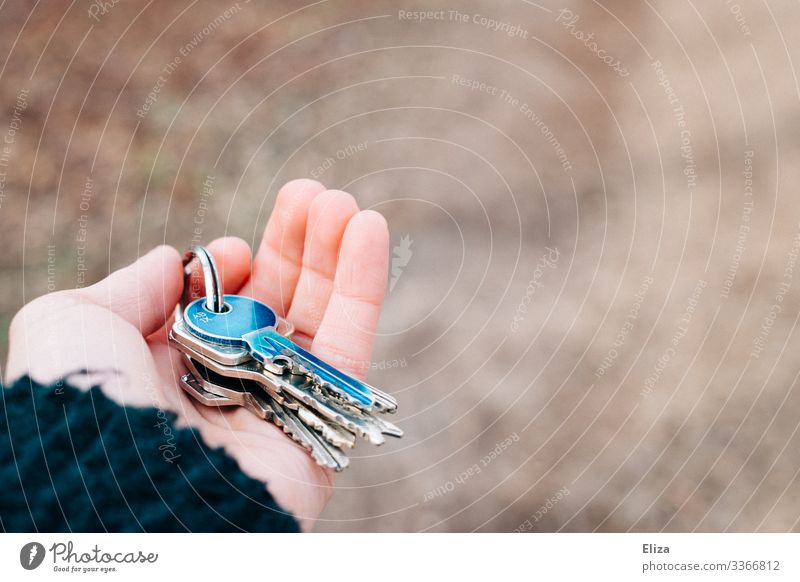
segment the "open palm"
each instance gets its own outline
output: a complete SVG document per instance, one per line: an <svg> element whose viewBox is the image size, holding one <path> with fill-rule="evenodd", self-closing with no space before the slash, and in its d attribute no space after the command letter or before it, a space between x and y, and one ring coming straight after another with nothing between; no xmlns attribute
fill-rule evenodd
<svg viewBox="0 0 800 582"><path fill-rule="evenodd" d="M87 288L48 294L25 307L12 322L6 378L11 381L27 373L37 381L49 383L80 369L115 372L101 377L102 389L113 399L128 406L155 406L177 413L180 424L197 428L208 446L225 448L246 474L265 482L279 503L294 514L308 530L332 494L333 473L316 465L309 455L284 435L280 429L239 408L214 409L200 405L183 393L176 383L185 370L178 354L165 340L171 316L184 288L180 253L170 247L158 247L132 265ZM353 197L309 180L296 180L282 187L254 260L246 242L231 237L217 240L208 245L220 270L225 293L249 295L264 302L295 325L294 341L345 371L362 379L367 372L386 284L388 261L388 232L384 218L373 211L360 211Z"/></svg>

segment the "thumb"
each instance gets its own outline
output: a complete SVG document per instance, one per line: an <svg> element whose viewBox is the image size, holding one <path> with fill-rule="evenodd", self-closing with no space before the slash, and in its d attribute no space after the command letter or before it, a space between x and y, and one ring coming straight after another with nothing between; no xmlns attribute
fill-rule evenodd
<svg viewBox="0 0 800 582"><path fill-rule="evenodd" d="M96 305L107 308L133 325L146 337L163 326L179 301L183 288L183 271L181 255L172 247L164 245L152 250L127 267L111 273L107 278L81 291L81 295Z"/></svg>

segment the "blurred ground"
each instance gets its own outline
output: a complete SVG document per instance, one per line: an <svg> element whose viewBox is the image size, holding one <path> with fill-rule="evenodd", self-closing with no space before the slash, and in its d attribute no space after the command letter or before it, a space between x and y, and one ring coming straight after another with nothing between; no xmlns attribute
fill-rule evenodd
<svg viewBox="0 0 800 582"><path fill-rule="evenodd" d="M16 308L46 291L90 283L163 241L180 248L228 233L257 242L279 186L290 178L312 176L331 187L346 189L388 218L392 233L394 274L370 380L398 395L406 438L376 451L363 447L319 526L324 531L451 531L798 530L798 349L800 216L798 204L798 40L790 28L800 17L796 2L724 2L706 6L680 2L462 3L365 1L300 3L125 2L4 3L0 9L0 135L0 197L3 334Z"/></svg>

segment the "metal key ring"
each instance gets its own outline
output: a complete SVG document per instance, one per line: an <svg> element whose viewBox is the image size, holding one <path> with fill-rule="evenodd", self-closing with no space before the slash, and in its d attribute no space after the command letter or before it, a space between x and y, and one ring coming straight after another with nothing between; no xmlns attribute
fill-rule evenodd
<svg viewBox="0 0 800 582"><path fill-rule="evenodd" d="M183 262L184 270L184 291L181 303L182 307L185 308L189 291L189 280L192 273L191 263L193 258L197 258L200 263L202 269L204 281L206 297L205 305L207 309L215 313L221 313L225 311L225 305L221 279L213 257L206 248L200 245L193 245L190 250L186 252Z"/></svg>

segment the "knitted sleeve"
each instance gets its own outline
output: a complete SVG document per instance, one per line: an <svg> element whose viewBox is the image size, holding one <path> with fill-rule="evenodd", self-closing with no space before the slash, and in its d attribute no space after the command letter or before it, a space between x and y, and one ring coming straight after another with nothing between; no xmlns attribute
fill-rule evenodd
<svg viewBox="0 0 800 582"><path fill-rule="evenodd" d="M195 430L175 428L174 415L152 408L121 407L106 397L97 387L85 392L62 383L44 387L25 377L0 393L0 532L124 532L247 531L298 532L296 519L280 508L262 483L245 475L234 461L220 449L208 449Z"/></svg>

